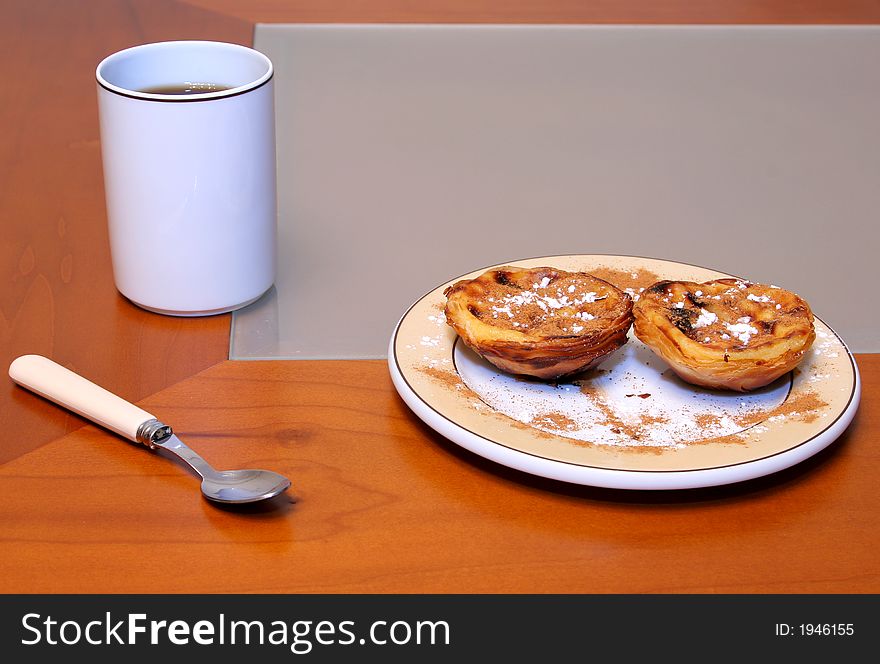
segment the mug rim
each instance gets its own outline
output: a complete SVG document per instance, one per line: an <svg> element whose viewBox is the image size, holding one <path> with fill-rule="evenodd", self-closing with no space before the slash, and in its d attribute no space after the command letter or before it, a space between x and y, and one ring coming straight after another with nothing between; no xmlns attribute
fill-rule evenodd
<svg viewBox="0 0 880 664"><path fill-rule="evenodd" d="M243 94L261 87L270 81L274 75L274 68L272 62L266 55L255 49L245 46L228 42L205 40L172 40L141 44L117 51L105 57L96 67L95 74L98 85L109 92L126 97L139 100L172 103L196 102L227 98ZM138 51L154 50L160 48L174 47L180 45L221 47L233 50L238 50L258 57L266 65L266 71L259 77L245 84L222 90L190 94L161 94L138 91L113 84L104 77L102 71L109 64L120 58Z"/></svg>

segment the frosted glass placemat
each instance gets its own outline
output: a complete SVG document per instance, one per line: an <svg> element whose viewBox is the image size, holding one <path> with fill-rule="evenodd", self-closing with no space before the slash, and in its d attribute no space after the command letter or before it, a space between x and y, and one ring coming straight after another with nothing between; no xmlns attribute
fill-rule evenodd
<svg viewBox="0 0 880 664"><path fill-rule="evenodd" d="M876 290L880 161L880 26L258 25L254 44L275 62L279 200L279 273L276 287L263 300L233 315L231 358L384 358L390 333L409 305L435 286L480 267L530 256L603 253L645 256L691 263L794 289L858 352L880 352Z"/></svg>

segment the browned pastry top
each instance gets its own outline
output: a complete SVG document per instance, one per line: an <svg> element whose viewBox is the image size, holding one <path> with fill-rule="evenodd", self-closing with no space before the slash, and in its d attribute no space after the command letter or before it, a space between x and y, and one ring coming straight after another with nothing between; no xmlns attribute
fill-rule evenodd
<svg viewBox="0 0 880 664"><path fill-rule="evenodd" d="M660 281L643 293L637 308L642 310L651 305L658 307L678 331L692 341L717 349L743 351L754 350L812 326L812 313L807 303L797 295L785 289L736 279L721 279L704 283Z"/></svg>
<svg viewBox="0 0 880 664"><path fill-rule="evenodd" d="M585 370L625 343L632 320L632 298L609 283L587 273L562 271L547 266L528 269L506 266L490 270L473 279L459 281L446 289L446 318L465 343L486 359L505 371L549 379Z"/></svg>
<svg viewBox="0 0 880 664"><path fill-rule="evenodd" d="M521 336L522 340L587 335L596 330L605 328L608 319L614 320L625 314L632 306L630 296L605 281L586 273L567 272L548 267L530 269L504 268L489 271L475 279L458 282L446 290L447 300L466 300L467 311L483 324Z"/></svg>
<svg viewBox="0 0 880 664"><path fill-rule="evenodd" d="M681 281L660 281L644 291L634 307L634 330L637 337L666 360L679 376L688 381L703 386L744 391L763 386L795 367L815 338L812 312L806 301L788 290L738 279L729 278L700 283Z"/></svg>

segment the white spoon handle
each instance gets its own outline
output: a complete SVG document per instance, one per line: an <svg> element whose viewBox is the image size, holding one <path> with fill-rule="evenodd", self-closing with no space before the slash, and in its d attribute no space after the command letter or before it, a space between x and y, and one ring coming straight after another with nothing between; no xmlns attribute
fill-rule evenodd
<svg viewBox="0 0 880 664"><path fill-rule="evenodd" d="M18 384L135 442L139 442L138 431L143 423L155 419L153 415L45 357L38 355L23 355L14 360L9 367L9 376Z"/></svg>

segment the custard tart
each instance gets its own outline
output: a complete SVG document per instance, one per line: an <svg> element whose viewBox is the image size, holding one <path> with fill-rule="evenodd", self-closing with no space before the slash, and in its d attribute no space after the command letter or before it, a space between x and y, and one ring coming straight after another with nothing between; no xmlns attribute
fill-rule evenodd
<svg viewBox="0 0 880 664"><path fill-rule="evenodd" d="M677 375L689 383L710 388L749 391L766 385L790 371L799 363L815 339L813 315L807 302L797 295L782 288L729 278L700 283L684 281L659 281L644 291L634 306L634 334L645 344L666 361Z"/></svg>
<svg viewBox="0 0 880 664"><path fill-rule="evenodd" d="M625 343L632 320L632 300L629 295L606 281L582 272L567 272L550 267L524 268L506 266L489 270L473 279L459 281L446 289L445 315L448 323L468 346L502 371L550 380L581 372L596 365Z"/></svg>

